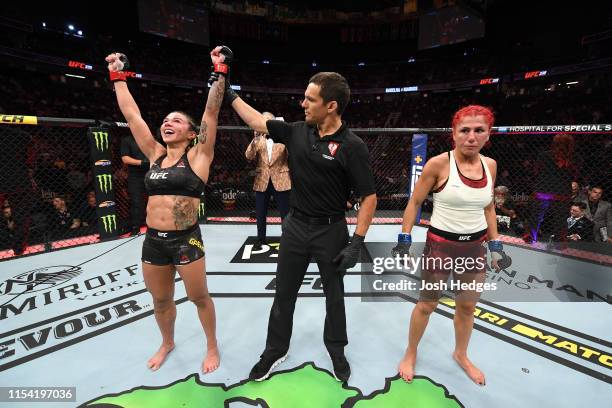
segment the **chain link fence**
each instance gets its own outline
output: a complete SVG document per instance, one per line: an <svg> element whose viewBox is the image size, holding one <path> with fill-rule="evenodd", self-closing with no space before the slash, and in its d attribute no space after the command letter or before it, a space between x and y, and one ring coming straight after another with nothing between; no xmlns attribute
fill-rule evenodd
<svg viewBox="0 0 612 408"><path fill-rule="evenodd" d="M0 259L16 254L27 254L99 241L98 217L96 211L99 204L96 195L96 183L107 181L107 188L112 187L115 191L115 204L117 217L114 221L118 235L127 232L130 209L127 192L127 173L120 156L118 143L111 137L108 144L111 158L107 164L113 179L100 180L95 176L88 138L88 127L81 124L59 122L33 126L18 126L6 123L17 117L3 116L4 122L0 127L0 174L0 201L3 207L3 216L0 220ZM115 137L129 135L129 129L116 128L110 133Z"/></svg>
<svg viewBox="0 0 612 408"><path fill-rule="evenodd" d="M247 129L239 130L235 127L230 130L220 129L215 149L215 158L206 192L207 216L209 221L244 222L255 221L255 195L253 184L256 172L257 161L248 161L245 157L246 150L253 137L253 132ZM383 128L377 131L359 134L369 147L377 187L378 203L375 223L400 223L403 210L407 202L410 171L411 133L386 133ZM347 217L354 222L359 205L358 198L352 195L347 205ZM279 213L272 198L269 216L271 222L280 222Z"/></svg>
<svg viewBox="0 0 612 408"><path fill-rule="evenodd" d="M114 125L106 129L108 140L96 140L91 128L96 122L83 120L78 123L42 118L36 126L16 126L14 117L4 115L0 125L1 169L0 197L4 214L0 222L0 259L19 254L26 254L99 241L100 232L116 236L137 231L140 226L131 215L129 180L127 166L122 163L120 148L122 138L130 137L129 128ZM587 204L587 217L593 218L589 210L589 191L600 189L604 200L610 197L612 138L608 125L597 125L602 131L559 133L523 130L512 132L500 127L482 153L498 161L495 200L500 232L520 242L566 241L570 204L579 200ZM449 129L362 129L356 131L369 148L377 188L378 204L374 223L399 223L408 200L410 189L427 159L453 148ZM208 222L255 222L255 194L252 188L257 163L246 160L245 153L254 133L246 128L221 127L218 134L215 155L201 210ZM94 160L87 136L94 143L108 143L108 160ZM594 226L592 240L601 243L595 250L607 252L612 244L601 242L606 230ZM347 204L347 219L355 223L359 200L353 196ZM112 224L107 225L108 216L96 214L96 207L113 206ZM422 218L426 224L432 212L431 195L422 206ZM426 134L423 147L412 146L416 132ZM272 202L268 222L280 222L278 211ZM114 196L111 200L100 196L110 187ZM97 166L103 166L111 176L97 174Z"/></svg>

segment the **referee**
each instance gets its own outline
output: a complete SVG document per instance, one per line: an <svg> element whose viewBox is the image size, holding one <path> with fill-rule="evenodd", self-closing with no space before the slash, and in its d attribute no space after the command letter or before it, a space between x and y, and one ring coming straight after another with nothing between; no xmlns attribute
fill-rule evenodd
<svg viewBox="0 0 612 408"><path fill-rule="evenodd" d="M350 89L345 77L333 72L320 72L310 79L301 104L305 114L305 121L290 123L274 120L265 120L261 114L246 103L229 88L229 98L235 111L255 131L268 133L275 143L284 143L289 153L288 163L292 181L289 215L284 219L276 276L276 292L269 319L266 347L259 361L252 369L249 379L265 380L274 367L285 360L289 348L295 304L299 289L311 258L317 262L326 299L326 315L324 329L324 342L331 358L335 376L338 381L347 382L350 376L350 367L344 355L344 347L348 344L346 326L343 277L347 270L357 263L361 247L376 207L375 185L367 145L346 127L341 116L350 99ZM350 241L344 213L352 188L362 199L355 232Z"/></svg>
<svg viewBox="0 0 612 408"><path fill-rule="evenodd" d="M145 192L144 177L150 166L149 161L138 146L132 134L122 138L120 150L122 162L128 166L128 190L130 203L131 235L139 235L141 226L145 224L145 203L144 196Z"/></svg>

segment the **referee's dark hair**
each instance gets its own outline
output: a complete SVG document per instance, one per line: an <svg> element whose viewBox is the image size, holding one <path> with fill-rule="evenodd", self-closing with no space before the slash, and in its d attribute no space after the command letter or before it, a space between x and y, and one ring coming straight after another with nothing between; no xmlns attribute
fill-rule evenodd
<svg viewBox="0 0 612 408"><path fill-rule="evenodd" d="M319 72L310 78L309 83L313 83L320 86L320 94L324 102L327 103L333 101L337 101L337 111L338 115L342 115L350 99L350 89L347 80L341 75L335 72Z"/></svg>

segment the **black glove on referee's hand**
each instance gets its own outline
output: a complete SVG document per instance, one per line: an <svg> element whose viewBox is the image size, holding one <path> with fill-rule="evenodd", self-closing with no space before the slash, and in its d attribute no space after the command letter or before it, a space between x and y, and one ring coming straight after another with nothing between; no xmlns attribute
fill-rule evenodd
<svg viewBox="0 0 612 408"><path fill-rule="evenodd" d="M365 237L357 234L354 234L352 238L345 248L333 259L333 263L338 263L338 272L345 273L347 269L352 268L358 262L362 244L364 241Z"/></svg>
<svg viewBox="0 0 612 408"><path fill-rule="evenodd" d="M229 76L229 74L225 76L224 100L230 105L239 95L231 87ZM212 85L216 81L219 79L220 74L216 72L212 72L209 78L208 83Z"/></svg>
<svg viewBox="0 0 612 408"><path fill-rule="evenodd" d="M230 66L233 61L234 55L231 49L226 46L221 46L214 49L216 50L220 48L219 52L224 58L223 63L215 63L211 74L208 80L209 85L213 85L214 82L218 80L220 75L225 76L225 81L224 98L230 105L238 96L235 91L231 88L230 81Z"/></svg>

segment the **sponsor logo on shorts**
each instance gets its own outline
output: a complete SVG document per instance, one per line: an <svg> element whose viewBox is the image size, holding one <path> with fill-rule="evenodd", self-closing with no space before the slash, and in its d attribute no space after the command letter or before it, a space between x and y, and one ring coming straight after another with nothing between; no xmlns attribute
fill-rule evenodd
<svg viewBox="0 0 612 408"><path fill-rule="evenodd" d="M462 235L458 237L459 242L460 241L464 241L468 240L473 236L471 235Z"/></svg>
<svg viewBox="0 0 612 408"><path fill-rule="evenodd" d="M167 232L160 232L158 231L157 233L158 237L167 238L168 234Z"/></svg>
<svg viewBox="0 0 612 408"><path fill-rule="evenodd" d="M201 241L195 238L191 238L188 242L189 244L198 248L203 251L204 251L204 246Z"/></svg>

